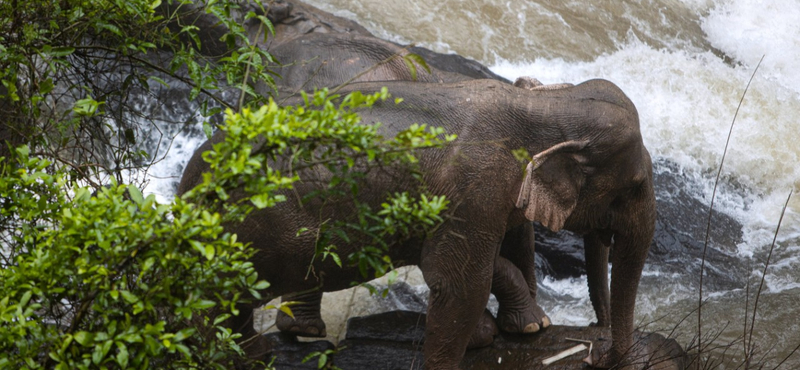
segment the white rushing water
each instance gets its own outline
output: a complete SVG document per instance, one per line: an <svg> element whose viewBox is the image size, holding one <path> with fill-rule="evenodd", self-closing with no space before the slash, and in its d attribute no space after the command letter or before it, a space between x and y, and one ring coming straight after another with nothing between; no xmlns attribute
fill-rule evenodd
<svg viewBox="0 0 800 370"><path fill-rule="evenodd" d="M760 59L764 58L738 113L722 173L724 186L717 194L716 209L732 216L743 224L743 241L731 248L758 277L764 262L753 257L763 255L773 236L788 191L800 188L800 0L772 1L746 0L634 0L622 2L590 1L575 2L522 0L518 1L460 0L389 2L382 0L313 0L309 3L335 14L356 20L378 36L401 42L413 42L440 52L456 52L490 66L493 71L513 81L517 76L533 76L545 83L578 82L593 78L609 79L621 87L638 108L644 142L654 157L675 161L700 190L692 195L707 205L736 107ZM777 258L767 274L764 307L763 319L775 325L765 337L777 337L781 346L794 347L800 339L796 325L787 322L800 314L795 299L800 290L800 195L795 195L789 203L778 240ZM643 320L673 313L678 317L691 311L694 293L682 284L662 284L666 281L679 281L687 277L662 275L650 267L643 278L637 310ZM594 319L584 279L541 281L542 303L557 323L585 325ZM735 323L742 315L731 312L729 305L745 299L743 290L713 291L708 311ZM183 150L165 160L160 177L176 176L201 138L181 143ZM154 178L147 190L169 199L175 178L163 183Z"/></svg>

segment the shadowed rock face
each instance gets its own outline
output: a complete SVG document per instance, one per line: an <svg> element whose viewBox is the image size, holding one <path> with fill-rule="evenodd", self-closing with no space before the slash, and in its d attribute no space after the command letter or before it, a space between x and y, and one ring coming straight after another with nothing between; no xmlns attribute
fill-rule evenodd
<svg viewBox="0 0 800 370"><path fill-rule="evenodd" d="M654 184L657 201L657 216L655 233L646 263L657 266L662 272L670 273L674 272L690 276L699 276L699 264L702 254L709 211L708 202L703 202L695 198L691 193L693 180L682 174L677 165L664 159L654 162ZM711 228L709 234L709 246L706 252L707 265L705 286L713 290L720 289L730 289L743 286L747 274L732 248L742 242L742 225L729 216L715 211L711 219ZM567 231L554 233L536 224L536 244L538 277L551 276L557 279L576 277L586 274L582 238Z"/></svg>
<svg viewBox="0 0 800 370"><path fill-rule="evenodd" d="M346 339L339 343L338 351L330 360L339 368L351 370L369 370L378 369L395 370L422 369L424 361L421 352L426 314L406 311L395 311L382 314L349 319ZM543 360L578 344L565 339L569 338L592 341L594 349L610 345L611 332L608 328L552 326L535 335L520 335L500 334L491 346L468 351L460 365L463 370L514 369L538 368ZM640 364L647 365L650 369L667 370L684 369L688 361L681 347L675 341L656 334L637 333L635 345L643 347L650 356L639 360ZM265 336L273 347L272 356L276 357L275 365L280 369L316 369L317 359L302 365L298 360L313 352L335 348L329 341L319 341L304 343L285 335L275 333ZM547 366L548 369L585 369L582 359L588 354L585 350Z"/></svg>

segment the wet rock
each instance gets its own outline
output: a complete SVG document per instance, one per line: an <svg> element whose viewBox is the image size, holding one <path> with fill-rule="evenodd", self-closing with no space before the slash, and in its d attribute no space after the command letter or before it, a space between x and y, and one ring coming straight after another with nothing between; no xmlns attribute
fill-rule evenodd
<svg viewBox="0 0 800 370"><path fill-rule="evenodd" d="M568 231L563 230L556 233L551 231L537 223L534 224L535 234L535 240L537 279L541 279L545 276L550 276L556 279L564 279L572 277L576 277L586 274L585 265L585 261L582 237L576 235Z"/></svg>
<svg viewBox="0 0 800 370"><path fill-rule="evenodd" d="M696 180L684 174L676 163L662 159L654 162L654 183L657 201L657 214L656 231L647 262L656 266L663 271L699 276L700 262L703 257L703 248L706 237L706 229L710 224L708 247L706 251L706 277L703 285L714 290L722 289L727 290L742 287L748 274L744 269L736 252L736 245L742 242L742 224L726 214L714 211L709 221L709 200L696 198L695 194L700 194L702 185Z"/></svg>
<svg viewBox="0 0 800 370"><path fill-rule="evenodd" d="M351 370L381 369L394 370L422 369L423 359L421 351L424 338L425 314L406 311L394 311L371 316L349 319L347 339L339 343L338 349L333 356L333 364L339 368ZM552 326L539 333L532 335L499 334L490 346L467 351L460 367L465 370L512 369L540 369L542 360L579 344L566 338L591 341L595 349L607 349L611 342L611 334L608 328ZM662 370L685 369L687 362L685 352L675 341L656 334L636 332L635 352L648 354L637 362L650 368ZM276 365L277 369L299 369L305 365L289 362L289 358L299 361L309 353L326 349L317 342L304 343L290 342L275 347ZM549 365L547 369L586 369L582 360L589 352L583 351ZM270 338L283 338L279 335L272 334Z"/></svg>
<svg viewBox="0 0 800 370"><path fill-rule="evenodd" d="M674 272L698 276L708 222L709 202L697 199L694 194L700 194L700 184L682 172L677 164L661 158L654 163L654 184L657 201L657 217L654 237L646 263L657 266L663 272ZM706 252L706 274L711 277L703 284L712 289L730 289L742 286L747 275L735 253L735 246L742 241L742 224L724 213L714 212L710 221L709 246ZM585 263L582 238L572 233L565 231L554 233L536 224L537 269L544 275L560 279L585 275Z"/></svg>
<svg viewBox="0 0 800 370"><path fill-rule="evenodd" d="M426 316L424 313L409 311L392 311L363 317L355 317L348 320L346 340L366 340L370 339L397 342L422 343L424 337L424 327ZM394 330L386 330L391 327Z"/></svg>
<svg viewBox="0 0 800 370"><path fill-rule="evenodd" d="M610 348L611 340L610 328L586 327L552 326L539 333L532 335L516 335L501 333L489 347L468 351L460 366L464 369L482 370L497 369L533 369L544 368L541 361L582 343L567 340L567 338L592 342L593 350ZM635 351L647 355L635 361L646 369L677 370L686 368L688 362L685 352L675 340L665 338L658 334L636 332L634 341ZM587 368L582 360L588 355L588 351L582 351L547 366L547 369L569 370Z"/></svg>
<svg viewBox="0 0 800 370"><path fill-rule="evenodd" d="M342 369L352 370L369 369L403 370L422 369L423 360L421 344L402 342L395 342L379 340L363 339L365 340L346 340L340 343L341 350L334 356L334 365Z"/></svg>
<svg viewBox="0 0 800 370"><path fill-rule="evenodd" d="M272 350L270 358L274 357L273 365L277 369L286 370L317 369L318 363L316 359L303 363L303 359L313 352L322 352L336 348L331 342L324 340L320 340L309 342L304 342L298 341L296 336L277 332L274 333L266 334L265 337Z"/></svg>

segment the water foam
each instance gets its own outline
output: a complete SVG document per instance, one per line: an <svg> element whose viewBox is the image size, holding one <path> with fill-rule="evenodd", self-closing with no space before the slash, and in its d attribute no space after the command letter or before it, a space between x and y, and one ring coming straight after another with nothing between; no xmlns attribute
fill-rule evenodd
<svg viewBox="0 0 800 370"><path fill-rule="evenodd" d="M767 56L764 61L762 75L770 80L778 83L800 94L800 76L797 72L797 62L800 58L800 0L793 0L768 2L753 0L719 1L703 21L702 27L712 45L718 48L737 61L753 67L763 55Z"/></svg>

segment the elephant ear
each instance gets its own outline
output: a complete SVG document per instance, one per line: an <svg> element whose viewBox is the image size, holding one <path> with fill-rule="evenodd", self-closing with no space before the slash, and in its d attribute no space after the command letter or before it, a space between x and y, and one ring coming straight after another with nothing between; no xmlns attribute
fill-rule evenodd
<svg viewBox="0 0 800 370"><path fill-rule="evenodd" d="M531 221L537 221L554 232L563 228L565 222L577 204L579 194L584 182L584 175L580 165L584 158L578 152L587 145L589 141L568 141L556 145L535 155L527 166L525 175L516 204L517 208L524 208L526 218Z"/></svg>

